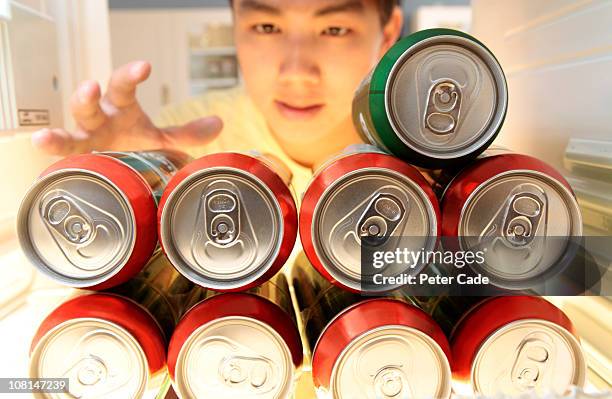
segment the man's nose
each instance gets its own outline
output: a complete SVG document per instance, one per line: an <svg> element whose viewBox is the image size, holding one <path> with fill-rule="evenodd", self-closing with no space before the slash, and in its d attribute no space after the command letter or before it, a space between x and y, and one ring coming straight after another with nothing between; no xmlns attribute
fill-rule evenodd
<svg viewBox="0 0 612 399"><path fill-rule="evenodd" d="M290 41L285 45L284 56L281 63L279 73L279 80L281 84L310 85L315 85L319 83L321 79L321 71L313 48L305 41Z"/></svg>

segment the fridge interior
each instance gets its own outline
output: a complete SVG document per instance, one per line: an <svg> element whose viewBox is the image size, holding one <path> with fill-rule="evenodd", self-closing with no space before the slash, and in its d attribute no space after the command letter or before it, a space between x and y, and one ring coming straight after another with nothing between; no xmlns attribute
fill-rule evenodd
<svg viewBox="0 0 612 399"><path fill-rule="evenodd" d="M101 0L74 2L66 0L0 1L0 166L3 187L0 202L0 346L4 360L0 365L2 377L27 376L29 346L37 326L46 314L70 294L70 290L48 280L31 267L19 248L15 231L15 218L22 196L40 172L57 159L41 153L30 145L31 132L45 126L74 127L66 105L77 83L86 78L105 82L113 68L131 59L151 59L155 67L152 77L139 93L144 108L154 116L166 105L184 100L212 88L233 87L241 82L231 31L231 11L223 2L207 7L128 8ZM406 7L413 7L405 31L443 25L467 30L486 43L497 56L507 74L510 96L508 116L497 144L541 158L561 171L573 185L584 216L585 235L612 236L612 95L612 3L607 1L542 0L538 1L473 0L469 2L448 2L442 7L431 1L407 2ZM581 336L588 363L588 392L612 390L612 304L609 297L549 297L569 315ZM314 396L306 364L295 398L309 398ZM46 112L15 116L14 108L42 109ZM602 248L599 254L603 263L610 266L609 250ZM603 283L612 288L612 277L608 274ZM19 116L31 122L20 123Z"/></svg>

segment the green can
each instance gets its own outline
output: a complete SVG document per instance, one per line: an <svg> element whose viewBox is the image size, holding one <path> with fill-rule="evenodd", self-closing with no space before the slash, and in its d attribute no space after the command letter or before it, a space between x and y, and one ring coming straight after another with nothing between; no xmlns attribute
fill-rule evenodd
<svg viewBox="0 0 612 399"><path fill-rule="evenodd" d="M491 144L501 129L507 111L508 99L507 83L501 66L491 51L477 39L465 33L448 29L429 29L417 32L402 39L389 50L357 90L353 102L353 121L363 140L378 146L410 163L427 168L437 169L461 164L477 156Z"/></svg>

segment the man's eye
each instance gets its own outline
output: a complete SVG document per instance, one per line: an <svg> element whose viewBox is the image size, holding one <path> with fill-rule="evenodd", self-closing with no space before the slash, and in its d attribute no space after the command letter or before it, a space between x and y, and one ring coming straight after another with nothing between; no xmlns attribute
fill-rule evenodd
<svg viewBox="0 0 612 399"><path fill-rule="evenodd" d="M349 28L341 27L327 27L322 33L323 35L328 36L339 37L344 36L350 33L351 30Z"/></svg>
<svg viewBox="0 0 612 399"><path fill-rule="evenodd" d="M265 23L261 24L257 24L253 26L253 30L257 33L262 34L273 34L280 33L280 28L277 26L273 24L269 23Z"/></svg>

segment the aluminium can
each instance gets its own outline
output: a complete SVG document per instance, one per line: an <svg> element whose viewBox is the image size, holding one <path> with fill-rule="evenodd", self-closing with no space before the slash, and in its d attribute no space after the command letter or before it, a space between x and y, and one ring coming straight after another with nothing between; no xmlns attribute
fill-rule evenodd
<svg viewBox="0 0 612 399"><path fill-rule="evenodd" d="M166 355L166 341L158 323L146 309L129 299L104 292L78 296L64 303L51 312L39 326L31 345L29 374L31 378L68 378L68 391L61 393L36 394L41 398L123 398L136 399L156 395L162 390L167 376L165 367Z"/></svg>
<svg viewBox="0 0 612 399"><path fill-rule="evenodd" d="M22 201L18 216L17 228L21 247L33 265L44 274L58 282L73 287L101 290L123 283L140 271L150 257L157 245L156 222L156 212L157 200L172 174L189 160L188 156L179 152L161 151L120 153L116 152L93 153L68 157L50 166L33 185Z"/></svg>
<svg viewBox="0 0 612 399"><path fill-rule="evenodd" d="M287 181L287 175L277 171L275 164L261 156L238 153L220 153L205 156L191 163L179 171L170 182L162 198L158 213L160 242L164 251L177 270L193 282L207 288L219 291L236 291L245 290L258 285L269 279L279 271L293 249L297 233L297 208Z"/></svg>
<svg viewBox="0 0 612 399"><path fill-rule="evenodd" d="M279 399L292 397L295 376L303 361L303 351L287 282L283 275L278 275L275 279L246 292L234 293L218 293L208 290L202 301L190 309L179 323L171 339L168 351L168 369L173 382L174 390L181 399L210 397L215 399L252 398Z"/></svg>
<svg viewBox="0 0 612 399"><path fill-rule="evenodd" d="M402 39L389 50L357 90L353 102L353 119L359 133L365 141L379 146L407 161L426 168L442 168L463 163L477 156L492 143L502 126L508 105L508 91L503 71L499 63L486 46L473 37L462 32L448 29L431 29L417 32Z"/></svg>
<svg viewBox="0 0 612 399"><path fill-rule="evenodd" d="M443 244L450 250L483 250L485 263L472 265L476 271L489 277L492 284L505 289L528 289L538 286L559 273L572 261L578 248L578 241L582 235L582 219L579 207L569 183L554 168L535 158L525 155L508 153L500 149L493 149L459 172L445 189L441 203Z"/></svg>
<svg viewBox="0 0 612 399"><path fill-rule="evenodd" d="M516 397L530 393L542 397L549 395L565 395L575 386L584 386L586 371L585 358L581 348L579 339L571 322L562 311L541 297L519 296L506 296L489 298L472 307L460 318L452 333L451 344L453 359L454 392L461 395L493 397L501 395L509 397Z"/></svg>
<svg viewBox="0 0 612 399"><path fill-rule="evenodd" d="M449 398L451 393L450 346L443 332L429 315L413 304L411 298L396 293L390 296L364 299L358 294L343 290L333 285L312 270L305 257L300 256L292 272L292 280L306 338L312 354L312 372L315 388L325 396L334 399L433 398Z"/></svg>
<svg viewBox="0 0 612 399"><path fill-rule="evenodd" d="M303 248L311 263L326 279L343 288L357 292L380 292L390 290L397 287L389 284L375 284L374 274L394 276L404 273L417 274L427 265L422 262L413 265L391 264L383 270L371 270L362 260L362 251L393 251L399 247L414 251L430 251L436 248L440 225L440 213L437 199L429 184L414 167L388 154L366 147L349 149L322 165L315 174L303 196L300 211L300 235Z"/></svg>
<svg viewBox="0 0 612 399"><path fill-rule="evenodd" d="M119 295L132 300L148 310L154 317L162 329L167 340L171 337L175 327L187 310L201 300L206 291L188 280L175 269L159 248L151 258L142 271L125 283L104 291L104 292Z"/></svg>

